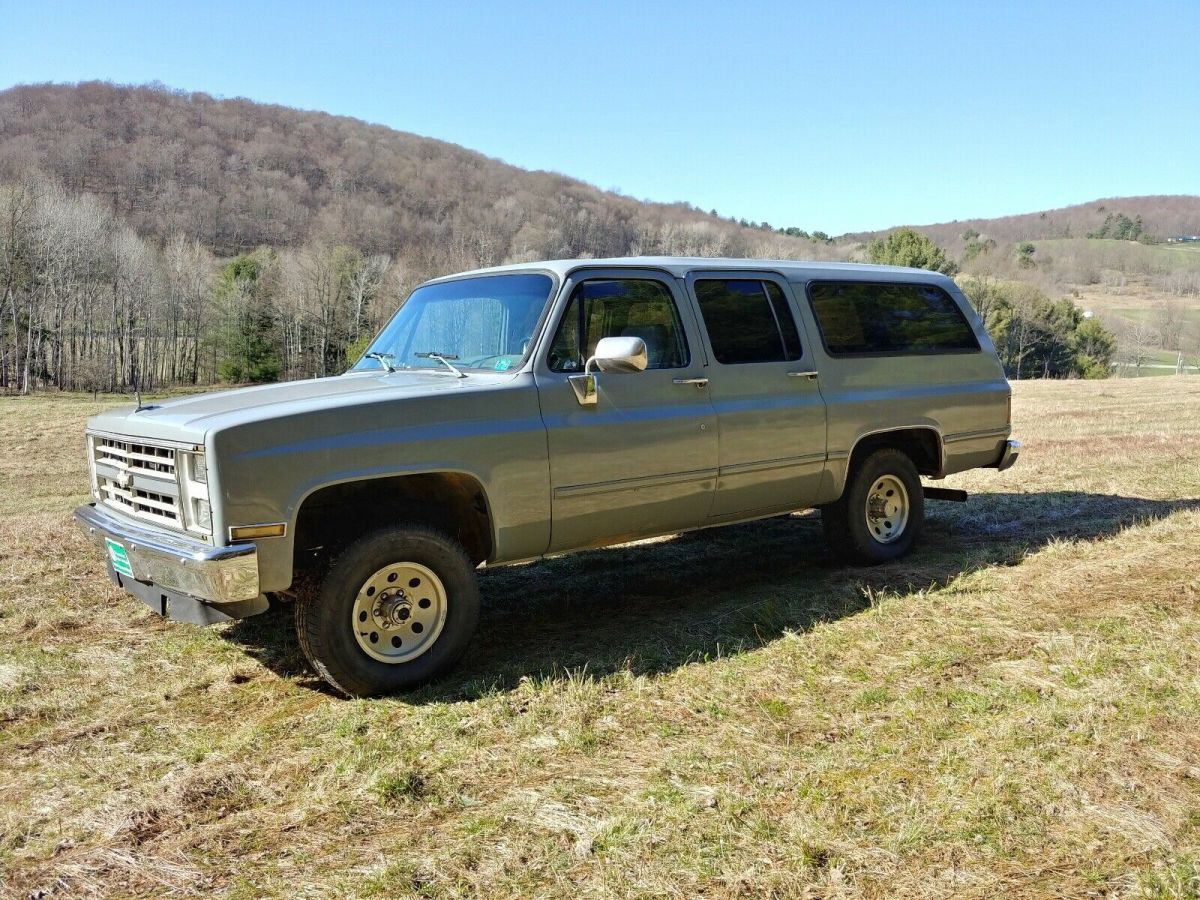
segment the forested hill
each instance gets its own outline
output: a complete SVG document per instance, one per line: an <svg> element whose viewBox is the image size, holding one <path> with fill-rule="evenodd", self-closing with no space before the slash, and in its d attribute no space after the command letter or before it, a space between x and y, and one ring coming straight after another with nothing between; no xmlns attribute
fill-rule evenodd
<svg viewBox="0 0 1200 900"><path fill-rule="evenodd" d="M786 232L705 213L689 205L641 202L558 174L526 171L457 146L344 117L165 89L96 83L21 86L0 92L0 391L45 387L106 389L302 377L340 372L362 352L369 337L417 283L428 277L485 265L550 258L648 254L826 259L873 258L862 237L804 232L804 197L798 197ZM1030 281L1050 293L1122 278L1133 269L1157 280L1148 287L1187 299L1200 293L1200 270L1175 271L1193 257L1149 265L1132 240L1200 232L1200 197L1126 198L1024 216L925 227L964 274ZM1028 240L1095 233L1114 240L1056 242L1107 246L1037 248ZM1041 293L1022 322L1041 328L1056 309ZM1179 347L1180 329L1159 328L1163 350ZM996 326L1020 334L1009 317Z"/></svg>
<svg viewBox="0 0 1200 900"><path fill-rule="evenodd" d="M641 252L802 257L833 255L829 245L739 225L681 204L648 204L553 173L526 171L455 145L348 118L237 99L219 100L205 94L96 83L19 86L0 93L0 182L13 182L38 171L74 192L94 193L142 237L197 239L220 258L260 247L293 248L312 243L351 246L365 255L387 254L420 275L523 259L619 255Z"/></svg>
<svg viewBox="0 0 1200 900"><path fill-rule="evenodd" d="M973 232L1003 243L1049 239L1098 237L1135 240L1140 239L1160 240L1183 234L1200 234L1200 195L1151 195L1103 199L1056 209L988 219L973 219L915 226L940 245L956 253L961 249L964 235ZM844 240L859 242L872 239L887 232L865 232L843 236Z"/></svg>
<svg viewBox="0 0 1200 900"><path fill-rule="evenodd" d="M492 264L548 258L647 254L827 258L850 252L828 240L788 235L703 213L686 204L643 203L554 173L525 171L460 147L344 117L155 88L96 83L21 86L0 92L0 392L49 386L94 389L292 378L341 372L414 285L431 276Z"/></svg>
<svg viewBox="0 0 1200 900"><path fill-rule="evenodd" d="M802 231L797 238L711 215L685 204L644 203L555 173L523 170L459 146L346 117L149 86L133 87L94 82L73 85L27 85L0 91L0 182L13 183L37 172L74 193L93 193L138 234L164 243L176 235L197 240L220 258L261 247L296 248L309 244L344 245L404 262L413 278L480 265L540 258L662 253L705 255L845 258L880 232L844 235L835 245ZM1108 226L1112 237L1163 237L1200 232L1200 196L1149 196L1105 199L1064 208L991 219L970 219L919 227L957 258L972 231L1004 243L1095 234ZM789 226L821 225L805 221L801 197Z"/></svg>

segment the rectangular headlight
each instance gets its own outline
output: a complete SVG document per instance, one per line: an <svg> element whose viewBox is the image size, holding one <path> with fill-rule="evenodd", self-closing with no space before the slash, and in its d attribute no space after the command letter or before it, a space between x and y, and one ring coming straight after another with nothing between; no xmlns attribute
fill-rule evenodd
<svg viewBox="0 0 1200 900"><path fill-rule="evenodd" d="M212 528L212 519L210 503L207 499L193 499L193 520L195 525L203 531L211 532Z"/></svg>
<svg viewBox="0 0 1200 900"><path fill-rule="evenodd" d="M201 451L180 451L178 455L180 476L179 482L185 517L185 525L188 530L211 535L213 526L205 454Z"/></svg>
<svg viewBox="0 0 1200 900"><path fill-rule="evenodd" d="M203 452L186 454L189 461L189 474L192 481L203 484L207 484L207 471L206 458Z"/></svg>

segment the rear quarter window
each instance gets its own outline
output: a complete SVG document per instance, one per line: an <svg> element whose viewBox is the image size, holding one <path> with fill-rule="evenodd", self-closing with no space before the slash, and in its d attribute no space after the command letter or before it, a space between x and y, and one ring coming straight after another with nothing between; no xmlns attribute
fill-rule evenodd
<svg viewBox="0 0 1200 900"><path fill-rule="evenodd" d="M885 354L920 354L976 351L980 349L971 326L956 302L945 290L935 285L906 283L827 281L810 283L807 292L827 351L832 355Z"/></svg>

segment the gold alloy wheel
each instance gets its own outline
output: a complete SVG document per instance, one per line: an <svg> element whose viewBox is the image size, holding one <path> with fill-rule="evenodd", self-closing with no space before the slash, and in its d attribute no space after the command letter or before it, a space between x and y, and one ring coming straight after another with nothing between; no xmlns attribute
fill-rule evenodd
<svg viewBox="0 0 1200 900"><path fill-rule="evenodd" d="M894 475L883 475L876 479L867 496L865 513L868 530L877 542L886 544L892 542L903 534L909 518L909 498L904 483Z"/></svg>
<svg viewBox="0 0 1200 900"><path fill-rule="evenodd" d="M439 577L429 568L415 562L398 562L377 570L360 588L351 612L351 626L359 646L371 658L389 664L407 663L422 655L435 643L445 624L448 605L445 587Z"/></svg>

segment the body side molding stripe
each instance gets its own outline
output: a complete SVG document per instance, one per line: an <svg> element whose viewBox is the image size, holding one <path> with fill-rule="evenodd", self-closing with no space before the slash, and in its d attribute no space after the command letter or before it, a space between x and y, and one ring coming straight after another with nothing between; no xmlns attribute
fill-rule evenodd
<svg viewBox="0 0 1200 900"><path fill-rule="evenodd" d="M554 498L562 498L582 496L597 493L631 490L704 480L716 478L719 470L715 468L615 480L603 482L561 486L554 489Z"/></svg>
<svg viewBox="0 0 1200 900"><path fill-rule="evenodd" d="M825 462L826 453L813 453L794 457L757 461L712 469L696 470L685 472L576 485L571 485L555 488L553 495L557 498L581 496L597 493L654 487L692 481L701 481L727 475L786 468L811 463Z"/></svg>
<svg viewBox="0 0 1200 900"><path fill-rule="evenodd" d="M1007 437L1011 430L1007 426L999 429L986 429L974 431L949 434L943 437L943 442L948 443L979 438L994 437Z"/></svg>
<svg viewBox="0 0 1200 900"><path fill-rule="evenodd" d="M790 457L756 461L720 467L719 472L720 476L776 469L788 468L811 463L825 462L826 458L825 452L819 452Z"/></svg>

